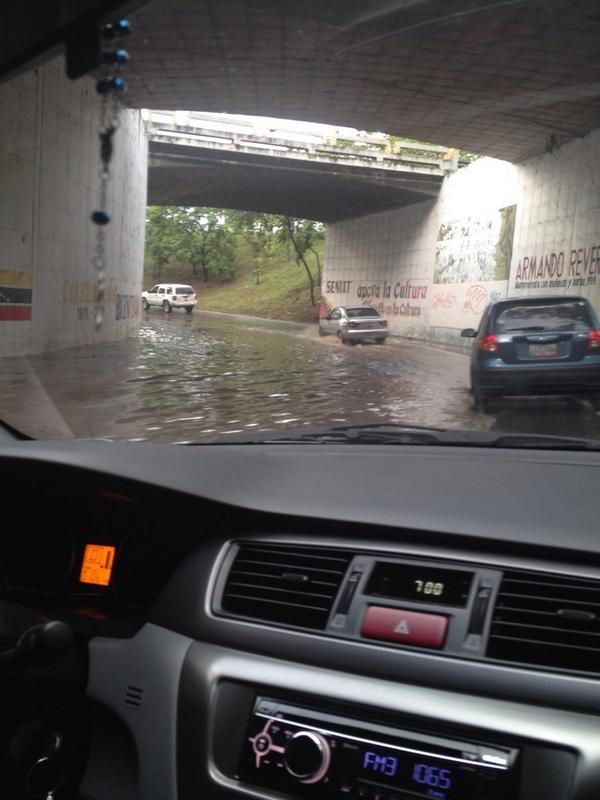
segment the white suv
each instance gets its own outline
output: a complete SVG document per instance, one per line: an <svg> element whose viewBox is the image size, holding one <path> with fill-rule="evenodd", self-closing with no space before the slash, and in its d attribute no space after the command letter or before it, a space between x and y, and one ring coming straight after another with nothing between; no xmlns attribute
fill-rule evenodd
<svg viewBox="0 0 600 800"><path fill-rule="evenodd" d="M147 291L142 291L142 308L146 311L152 306L156 306L161 307L164 312L169 313L175 308L185 308L186 313L191 313L196 303L196 295L192 287L188 285L176 284L157 284Z"/></svg>

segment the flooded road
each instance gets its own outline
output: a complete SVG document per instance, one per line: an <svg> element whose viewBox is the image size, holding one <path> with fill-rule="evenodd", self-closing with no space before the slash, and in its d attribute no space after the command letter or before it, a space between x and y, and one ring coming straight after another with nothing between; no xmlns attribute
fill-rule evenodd
<svg viewBox="0 0 600 800"><path fill-rule="evenodd" d="M390 421L444 427L548 433L600 437L600 418L586 401L576 398L500 400L484 415L473 413L468 392L468 359L463 355L410 344L344 346L332 337L319 340L313 327L200 312L189 315L152 312L144 315L138 337L121 342L82 347L26 358L0 359L0 417L36 438L91 437L185 443L206 442L235 433L286 430L301 427Z"/></svg>

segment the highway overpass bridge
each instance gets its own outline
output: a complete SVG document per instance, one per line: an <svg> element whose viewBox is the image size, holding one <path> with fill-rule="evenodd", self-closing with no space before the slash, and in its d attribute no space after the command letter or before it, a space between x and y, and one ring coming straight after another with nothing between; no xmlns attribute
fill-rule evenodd
<svg viewBox="0 0 600 800"><path fill-rule="evenodd" d="M344 147L331 137L299 130L256 130L256 120L247 117L194 113L155 111L145 113L149 145L148 205L208 206L277 213L329 223L413 204L438 195L445 176L455 171L460 163L458 151L439 146L407 142L396 143L393 148L383 137L361 135L344 131Z"/></svg>
<svg viewBox="0 0 600 800"><path fill-rule="evenodd" d="M226 157L217 149L169 141L151 141L150 199L165 202L170 191L207 204L224 205L240 183L245 204L330 220L325 280L353 287L345 296L327 296L329 302L370 299L381 303L398 333L452 341L463 321L474 321L486 300L507 293L554 291L584 290L595 300L600 231L600 54L598 0L427 0L404 2L306 0L297 4L274 0L131 0L82 0L78 4L52 0L40 15L33 0L1 9L0 75L16 75L0 85L0 327L0 352L28 352L129 335L138 325L149 143L140 108L247 114L323 122L435 142L490 156L445 176L400 166L333 162L331 157L267 155L234 146ZM94 332L94 234L88 215L97 204L99 103L91 76L68 81L61 56L40 65L41 54L65 38L82 45L87 24L123 7L132 12L127 104L117 138L108 201L113 218L104 243L107 265L107 312L102 332ZM276 172L277 158L284 162L288 194L251 175ZM183 146L189 154L186 169L173 166ZM193 173L205 175L206 193L202 194ZM298 198L312 191L311 209ZM37 59L37 70L17 72Z"/></svg>

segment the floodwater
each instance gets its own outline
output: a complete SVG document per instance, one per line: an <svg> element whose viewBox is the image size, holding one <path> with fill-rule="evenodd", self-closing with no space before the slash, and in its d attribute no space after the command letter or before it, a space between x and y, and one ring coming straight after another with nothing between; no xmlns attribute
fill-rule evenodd
<svg viewBox="0 0 600 800"><path fill-rule="evenodd" d="M468 392L468 359L460 354L409 344L344 346L333 337L318 339L315 325L307 328L296 324L199 312L189 315L152 311L144 315L138 337L115 343L79 347L32 357L0 359L0 417L34 438L93 437L185 443L205 443L240 432L284 431L296 428L386 421L444 427L543 433L600 437L600 418L586 401L575 398L504 399L494 403L485 415L473 413Z"/></svg>

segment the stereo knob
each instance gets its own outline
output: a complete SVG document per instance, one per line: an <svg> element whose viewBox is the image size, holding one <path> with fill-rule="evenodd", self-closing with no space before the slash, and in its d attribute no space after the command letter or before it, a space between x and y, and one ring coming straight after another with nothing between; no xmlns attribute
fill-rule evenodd
<svg viewBox="0 0 600 800"><path fill-rule="evenodd" d="M307 784L312 784L317 782L325 776L329 768L331 757L331 752L328 742L322 735L309 731L300 731L293 735L287 744L284 758L287 771L302 783Z"/></svg>

